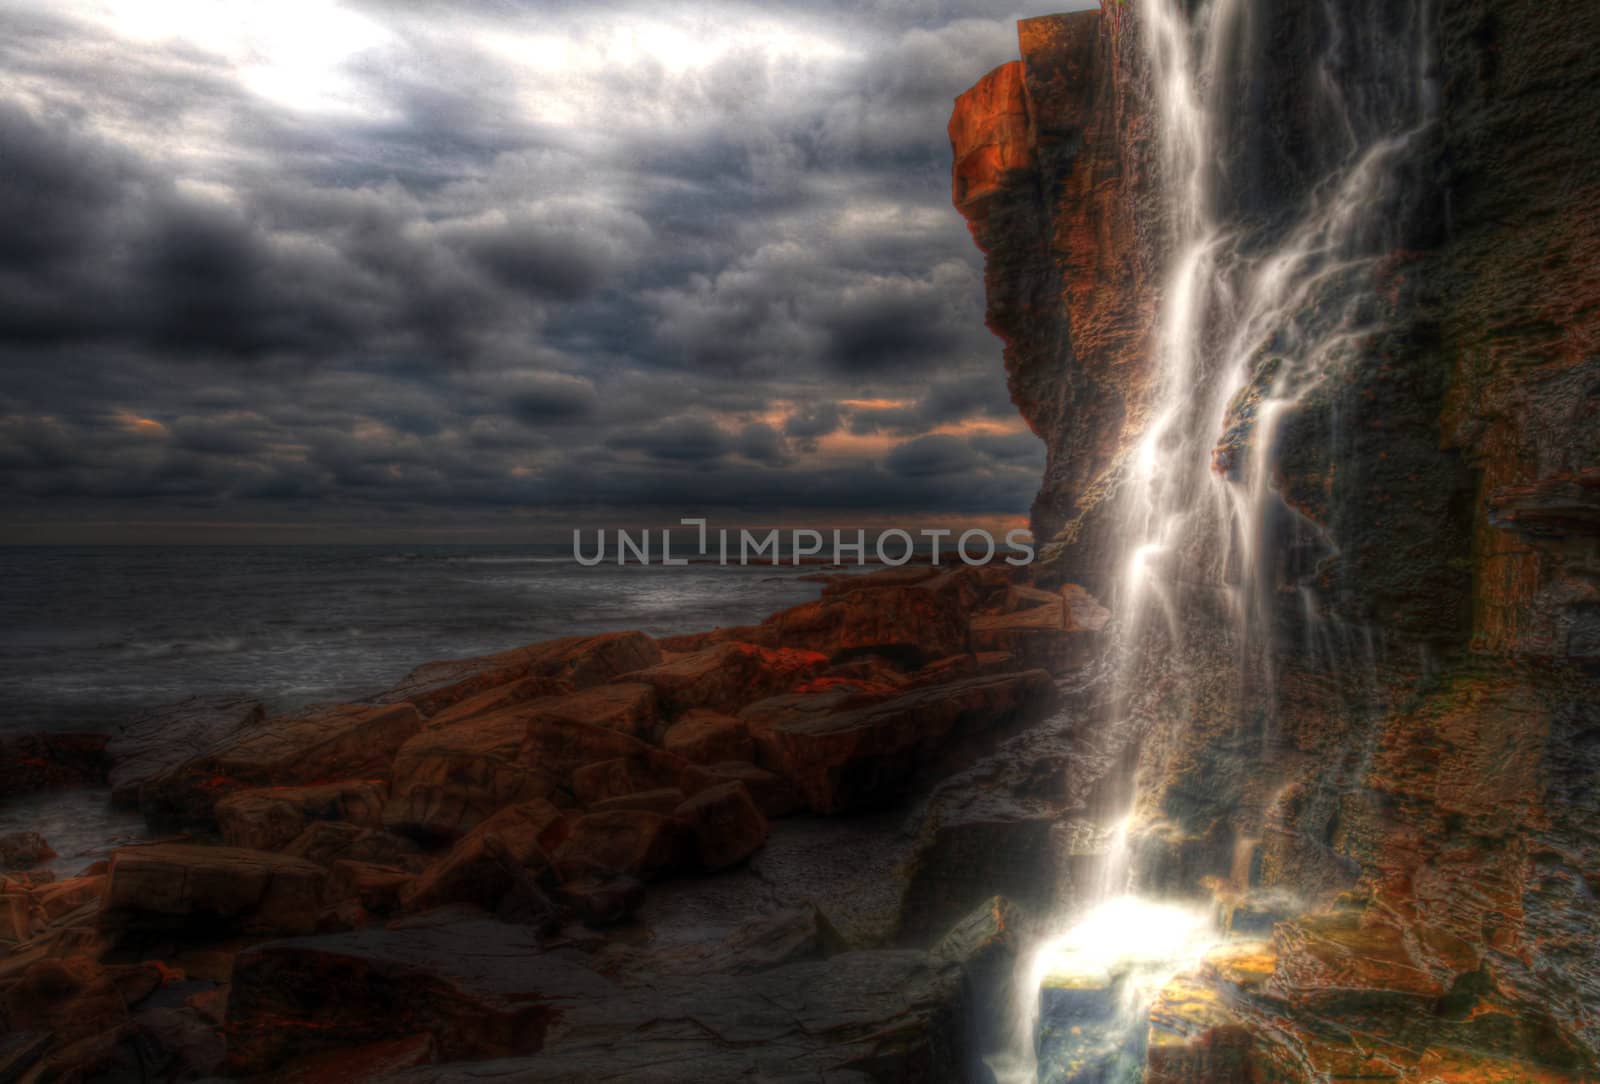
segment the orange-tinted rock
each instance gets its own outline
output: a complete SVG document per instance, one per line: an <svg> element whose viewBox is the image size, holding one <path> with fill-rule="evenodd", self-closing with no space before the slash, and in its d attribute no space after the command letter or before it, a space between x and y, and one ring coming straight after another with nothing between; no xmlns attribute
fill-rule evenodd
<svg viewBox="0 0 1600 1084"><path fill-rule="evenodd" d="M730 782L707 788L683 803L674 812L674 817L689 824L692 841L691 852L697 867L709 871L720 870L744 860L761 847L767 837L767 821L742 783Z"/></svg>
<svg viewBox="0 0 1600 1084"><path fill-rule="evenodd" d="M424 731L403 746L395 757L390 798L384 812L384 824L391 829L447 838L458 837L503 807L549 795L550 784L520 759L529 724L520 716L500 714L470 720L445 729Z"/></svg>
<svg viewBox="0 0 1600 1084"><path fill-rule="evenodd" d="M410 703L382 705L325 705L265 720L237 739L143 784L139 800L147 816L159 821L210 822L217 801L231 792L251 787L318 784L341 779L379 779L388 775L396 751L421 728L421 717Z"/></svg>
<svg viewBox="0 0 1600 1084"><path fill-rule="evenodd" d="M502 810L474 828L417 879L407 892L404 901L408 908L422 910L450 903L472 903L492 911L521 884L515 869L526 871L531 876L549 867L550 859L564 837L565 823L559 810L546 801L536 800Z"/></svg>
<svg viewBox="0 0 1600 1084"><path fill-rule="evenodd" d="M381 781L351 781L304 787L255 788L233 792L215 804L215 817L224 840L229 846L260 850L276 850L299 837L313 821L342 821L368 827L381 826L381 812L387 796L387 786Z"/></svg>
<svg viewBox="0 0 1600 1084"><path fill-rule="evenodd" d="M769 617L764 624L774 629L780 643L821 653L831 658L850 651L873 651L897 653L915 664L966 650L966 627L957 599L948 594L926 589L926 584L857 590L797 606Z"/></svg>
<svg viewBox="0 0 1600 1084"><path fill-rule="evenodd" d="M627 681L602 685L568 695L541 700L525 709L530 717L550 721L586 724L642 738L650 734L658 716L656 695L653 687L646 683Z"/></svg>
<svg viewBox="0 0 1600 1084"><path fill-rule="evenodd" d="M365 910L374 914L385 914L400 908L405 891L414 880L414 875L404 869L371 862L343 859L332 862L327 896L331 900L355 900Z"/></svg>
<svg viewBox="0 0 1600 1084"><path fill-rule="evenodd" d="M486 692L529 677L556 679L579 689L609 681L624 673L652 665L660 660L660 650L652 639L642 633L633 631L589 636L573 636L476 658L429 663L412 671L399 685L375 698L380 703L411 701L426 717Z"/></svg>
<svg viewBox="0 0 1600 1084"><path fill-rule="evenodd" d="M123 849L113 856L105 893L106 910L167 919L210 919L231 922L247 933L301 933L314 930L327 875L321 867L303 860L269 853L232 848L169 844Z"/></svg>
<svg viewBox="0 0 1600 1084"><path fill-rule="evenodd" d="M329 867L342 860L350 860L400 866L408 866L420 861L418 848L410 840L380 829L333 821L318 821L310 823L301 834L282 848L282 853Z"/></svg>
<svg viewBox="0 0 1600 1084"><path fill-rule="evenodd" d="M1053 700L1054 686L1047 672L1029 671L1015 674L979 677L920 689L864 706L849 706L846 699L781 697L751 706L742 713L759 747L762 765L792 780L810 809L824 813L886 805L904 794L924 764L933 759L945 744L1040 715Z"/></svg>
<svg viewBox="0 0 1600 1084"><path fill-rule="evenodd" d="M142 785L202 755L222 747L242 737L266 718L261 702L236 696L190 697L138 717L119 729L106 745L106 755L111 765L108 777L115 803L127 805L137 804Z"/></svg>
<svg viewBox="0 0 1600 1084"><path fill-rule="evenodd" d="M953 198L958 209L972 220L984 217L986 200L1015 179L1014 174L1033 169L1033 155L1029 132L1029 109L1025 94L1023 64L1015 61L997 67L957 99L956 109L950 121L949 133L954 153Z"/></svg>
<svg viewBox="0 0 1600 1084"><path fill-rule="evenodd" d="M685 713L668 729L662 739L662 746L667 751L696 764L712 764L723 761L752 759L754 748L745 725L738 717L701 709L695 709Z"/></svg>
<svg viewBox="0 0 1600 1084"><path fill-rule="evenodd" d="M731 713L747 703L784 692L826 668L826 657L813 651L788 648L769 649L746 643L727 641L628 675L630 681L646 683L655 689L662 708L673 714L698 707Z"/></svg>
<svg viewBox="0 0 1600 1084"><path fill-rule="evenodd" d="M694 793L714 781L706 770L665 751L648 748L632 752L628 755L586 765L572 774L572 790L579 804L592 808L601 802L655 790L674 789L686 794Z"/></svg>
<svg viewBox="0 0 1600 1084"><path fill-rule="evenodd" d="M640 810L666 815L672 814L685 800L684 792L675 787L638 791L596 801L588 805L589 812L601 813L615 811Z"/></svg>
<svg viewBox="0 0 1600 1084"><path fill-rule="evenodd" d="M604 998L618 989L566 955L545 952L534 930L518 925L485 919L396 929L372 928L329 936L272 941L241 951L235 964L228 1011L230 1075L246 1076L340 1049L426 1034L433 1037L439 1061L479 1060L539 1051L554 1022L576 998Z"/></svg>
<svg viewBox="0 0 1600 1084"><path fill-rule="evenodd" d="M1032 517L1033 534L1042 545L1071 523L1074 533L1113 491L1117 458L1144 408L1150 369L1147 347L1158 272L1153 250L1161 234L1150 226L1158 213L1146 95L1137 86L1145 55L1130 13L1119 8L1025 20L1019 25L1020 59L993 72L957 99L949 127L954 159L953 199L986 257L987 325L1003 341L1011 396L1030 427L1046 444L1047 463Z"/></svg>
<svg viewBox="0 0 1600 1084"><path fill-rule="evenodd" d="M570 832L555 856L555 867L564 882L585 878L621 875L644 877L657 873L673 863L678 856L681 840L681 827L673 818L644 811L629 810L586 814L571 823Z"/></svg>
<svg viewBox="0 0 1600 1084"><path fill-rule="evenodd" d="M425 729L438 729L490 715L500 714L533 701L566 694L575 691L571 683L564 680L542 676L522 678L490 688L442 709L427 719Z"/></svg>

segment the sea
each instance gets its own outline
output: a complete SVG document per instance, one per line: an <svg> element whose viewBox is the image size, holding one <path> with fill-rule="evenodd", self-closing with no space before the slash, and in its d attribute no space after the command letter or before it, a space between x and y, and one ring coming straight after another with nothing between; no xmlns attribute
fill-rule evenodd
<svg viewBox="0 0 1600 1084"><path fill-rule="evenodd" d="M271 711L365 697L392 685L421 662L479 655L567 635L634 629L661 636L757 622L773 612L819 596L817 565L578 565L568 545L509 546L0 546L0 732L109 731L142 712L198 694L240 694L263 700ZM0 803L0 836L20 829L40 830L62 855L55 868L61 873L141 830L137 817L110 809L99 794L66 792Z"/></svg>

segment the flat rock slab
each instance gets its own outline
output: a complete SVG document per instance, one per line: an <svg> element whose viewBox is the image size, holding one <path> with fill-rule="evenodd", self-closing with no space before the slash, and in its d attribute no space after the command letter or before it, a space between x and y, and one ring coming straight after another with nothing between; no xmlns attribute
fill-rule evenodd
<svg viewBox="0 0 1600 1084"><path fill-rule="evenodd" d="M125 725L107 744L106 755L111 764L108 780L113 790L113 800L121 804L137 804L139 788L147 781L238 738L265 720L263 705L257 700L234 696L196 696L146 714Z"/></svg>
<svg viewBox="0 0 1600 1084"><path fill-rule="evenodd" d="M398 685L373 698L373 703L413 702L426 717L501 685L532 677L559 679L578 689L608 682L624 673L653 665L661 660L661 651L652 638L640 632L633 631L599 635L568 637L513 649L492 655L428 663L410 672Z"/></svg>
<svg viewBox="0 0 1600 1084"><path fill-rule="evenodd" d="M449 924L273 942L249 950L238 958L229 1006L232 1071L259 1071L288 1056L303 1057L322 1045L431 1033L446 1060L534 1054L494 1063L419 1068L385 1078L400 1081L541 1080L630 1080L841 1079L827 1075L870 1064L898 1079L958 1080L961 1061L960 970L920 952L860 952L743 975L665 975L647 984L620 984L591 970L589 958L570 949L542 953L529 930L482 919Z"/></svg>
<svg viewBox="0 0 1600 1084"><path fill-rule="evenodd" d="M105 899L106 910L153 916L220 919L235 923L246 932L297 933L314 930L327 875L323 868L305 860L270 853L233 848L174 844L160 844L117 851L110 862Z"/></svg>
<svg viewBox="0 0 1600 1084"><path fill-rule="evenodd" d="M827 813L886 806L903 797L915 782L920 771L944 746L988 732L1011 722L1038 717L1053 701L1054 683L1046 671L1036 670L1010 674L987 675L917 689L891 699L843 710L833 710L832 695L780 697L750 705L741 713L756 741L762 765L792 780L812 811Z"/></svg>

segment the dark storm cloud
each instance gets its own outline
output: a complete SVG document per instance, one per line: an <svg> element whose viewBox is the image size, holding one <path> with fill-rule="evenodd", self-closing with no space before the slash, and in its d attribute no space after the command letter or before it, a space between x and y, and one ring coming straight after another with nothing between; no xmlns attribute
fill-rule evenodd
<svg viewBox="0 0 1600 1084"><path fill-rule="evenodd" d="M241 519L384 509L710 505L772 510L787 506L1017 512L1026 507L1038 465L1037 441L1002 429L952 437L974 418L1014 425L994 342L982 328L981 261L947 200L949 99L1015 50L1013 14L962 1L660 6L477 0L442 10L424 3L315 5L316 21L266 5L248 22L222 14L162 23L163 7L39 1L0 9L0 461L0 504L9 516L133 518L159 508Z"/></svg>

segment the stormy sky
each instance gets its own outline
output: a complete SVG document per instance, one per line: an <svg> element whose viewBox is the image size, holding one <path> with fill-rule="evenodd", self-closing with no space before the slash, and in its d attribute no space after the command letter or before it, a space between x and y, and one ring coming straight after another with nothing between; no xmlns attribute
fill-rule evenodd
<svg viewBox="0 0 1600 1084"><path fill-rule="evenodd" d="M333 2L326 0L0 0L0 540L474 538L573 523L650 522L697 513L732 522L860 523L1023 514L1036 487L1043 451L1008 403L997 343L982 326L981 260L948 200L950 99L1016 51L1015 19L1086 3L1003 10L976 0L769 3Z"/></svg>

